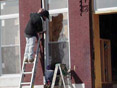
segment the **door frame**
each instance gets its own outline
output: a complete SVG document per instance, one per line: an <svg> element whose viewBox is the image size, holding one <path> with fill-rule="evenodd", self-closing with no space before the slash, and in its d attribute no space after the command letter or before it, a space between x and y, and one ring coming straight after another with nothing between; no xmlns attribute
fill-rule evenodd
<svg viewBox="0 0 117 88"><path fill-rule="evenodd" d="M97 14L92 14L93 18L93 31L94 39L93 37L94 51L94 56L95 60L94 58L95 61L94 62L95 76L95 88L102 88L101 81L101 61L100 48L100 36L99 23L99 15Z"/></svg>
<svg viewBox="0 0 117 88"><path fill-rule="evenodd" d="M94 60L95 75L95 88L102 88L103 85L101 84L106 84L104 85L108 84L106 85L111 84L112 84L113 80L112 82L112 73L111 71L111 75L109 79L111 80L108 82L102 82L102 75L103 77L101 70L102 70L102 66L101 62L102 64L101 57L101 52L100 45L101 47L100 41L101 37L100 39L100 29L99 25L100 27L99 22L99 15L104 15L102 14L94 14L92 15L93 17L93 36L94 34L93 38L94 52L94 56L95 60L94 58L95 62ZM108 14L112 14L114 13L110 13ZM110 62L109 66L111 64ZM112 70L112 67L111 68Z"/></svg>

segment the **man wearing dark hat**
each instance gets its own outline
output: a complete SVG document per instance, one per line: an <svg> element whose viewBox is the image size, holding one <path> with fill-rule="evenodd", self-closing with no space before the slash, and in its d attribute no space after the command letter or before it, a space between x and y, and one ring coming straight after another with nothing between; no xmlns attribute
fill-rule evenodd
<svg viewBox="0 0 117 88"><path fill-rule="evenodd" d="M33 49L35 45L36 39L37 38L38 40L38 33L40 32L44 32L45 30L44 26L45 24L46 19L49 19L49 12L47 10L41 9L36 13L31 13L30 16L30 20L29 20L24 32L25 33L26 43L25 51L24 56L25 62L33 62L34 60L33 56L34 52Z"/></svg>

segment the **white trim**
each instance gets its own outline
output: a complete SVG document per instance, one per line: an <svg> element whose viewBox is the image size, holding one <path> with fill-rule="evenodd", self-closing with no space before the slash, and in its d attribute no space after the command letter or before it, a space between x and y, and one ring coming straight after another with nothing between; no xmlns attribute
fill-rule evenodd
<svg viewBox="0 0 117 88"><path fill-rule="evenodd" d="M21 39L20 35L21 37L20 32L20 22L19 17L18 15L18 20L19 24L18 24L19 36L19 63L20 67L19 65L20 69L19 69L21 73L21 47L20 46L21 42L20 39L21 41L20 37Z"/></svg>
<svg viewBox="0 0 117 88"><path fill-rule="evenodd" d="M93 0L93 5L94 3L93 7L94 5L94 11L96 11L96 0Z"/></svg>
<svg viewBox="0 0 117 88"><path fill-rule="evenodd" d="M9 47L20 46L20 44L12 44L8 45L1 45L1 47Z"/></svg>
<svg viewBox="0 0 117 88"><path fill-rule="evenodd" d="M68 3L67 7L68 5L68 40L69 52L69 70L71 70L71 60L70 47L70 31L69 18L69 0L68 1L67 5Z"/></svg>
<svg viewBox="0 0 117 88"><path fill-rule="evenodd" d="M50 40L49 44L58 43L66 43L64 42L68 43L70 41L67 40L65 41L53 41L51 42Z"/></svg>
<svg viewBox="0 0 117 88"><path fill-rule="evenodd" d="M35 85L34 88L44 88L44 85ZM31 88L28 86L23 86L23 88Z"/></svg>
<svg viewBox="0 0 117 88"><path fill-rule="evenodd" d="M117 10L117 7L108 7L110 8L105 8L97 9L97 11L104 11L113 10Z"/></svg>
<svg viewBox="0 0 117 88"><path fill-rule="evenodd" d="M45 5L44 6L45 0L41 0L42 4L42 8L44 9Z"/></svg>
<svg viewBox="0 0 117 88"><path fill-rule="evenodd" d="M113 7L109 8L104 8L98 9L94 11L95 14L108 13L117 13L117 7Z"/></svg>
<svg viewBox="0 0 117 88"><path fill-rule="evenodd" d="M2 73L2 62L1 51L1 28L0 30L0 76Z"/></svg>
<svg viewBox="0 0 117 88"><path fill-rule="evenodd" d="M83 83L79 84L71 84L73 85L73 88L80 88L85 88L85 84ZM34 88L44 88L44 85L34 85ZM23 86L23 88L29 88L29 86ZM71 87L68 85L65 86L68 88L72 88L72 87ZM58 86L55 86L55 88L58 88ZM17 87L16 86L16 88L17 88Z"/></svg>
<svg viewBox="0 0 117 88"><path fill-rule="evenodd" d="M1 78L9 78L16 77L20 77L22 75L20 74L2 74L0 77Z"/></svg>
<svg viewBox="0 0 117 88"><path fill-rule="evenodd" d="M79 84L72 84L73 86L73 88L85 88L85 84L83 83ZM44 88L44 85L35 85L34 88ZM66 85L67 88L72 88L70 86ZM30 88L28 86L24 86L26 87L22 87L25 88ZM58 86L54 87L56 88L57 87L58 88Z"/></svg>
<svg viewBox="0 0 117 88"><path fill-rule="evenodd" d="M85 84L83 83L79 84L72 84L73 86L73 88L85 88ZM71 88L70 86L69 88Z"/></svg>
<svg viewBox="0 0 117 88"><path fill-rule="evenodd" d="M50 15L51 14L55 14L60 13L68 12L68 8L63 8L59 9L49 10Z"/></svg>
<svg viewBox="0 0 117 88"><path fill-rule="evenodd" d="M94 12L95 14L99 14L112 13L117 13L117 7L113 7L101 8L97 8L96 4L97 2L96 1L98 0L94 0L93 3L94 8Z"/></svg>
<svg viewBox="0 0 117 88"><path fill-rule="evenodd" d="M0 15L0 20L7 19L18 18L19 16L19 14L17 13L15 14L4 15Z"/></svg>
<svg viewBox="0 0 117 88"><path fill-rule="evenodd" d="M73 85L73 88L80 88L85 88L85 84L83 83L81 84L71 84ZM0 88L19 88L19 87L15 85L16 86L9 86L5 85L7 86L0 86ZM44 85L34 85L34 88L44 88ZM23 88L31 88L28 86L23 86ZM71 87L68 85L65 86L68 88L72 88L72 87ZM58 88L58 86L54 87L57 88Z"/></svg>

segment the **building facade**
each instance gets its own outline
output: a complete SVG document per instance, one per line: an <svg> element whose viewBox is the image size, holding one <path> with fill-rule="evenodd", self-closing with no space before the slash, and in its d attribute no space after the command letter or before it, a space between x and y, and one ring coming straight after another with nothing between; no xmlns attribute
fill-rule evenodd
<svg viewBox="0 0 117 88"><path fill-rule="evenodd" d="M47 62L45 66L48 65L48 64L51 59L52 63L56 62L54 61L65 63L69 69L70 68L72 71L72 80L74 84L81 84L82 88L85 85L86 88L91 88L92 86L92 78L91 57L90 36L89 9L89 1L84 2L83 0L82 3L76 1L70 0L62 0L57 1L53 0L45 1L38 0L28 1L28 4L26 0L24 1L20 1L20 35L24 34L24 30L29 18L29 14L32 12L37 12L40 7L44 7L45 9L49 10L50 14L50 20L48 30L49 28L49 30L46 35L47 35L47 43L48 43L46 47L48 48L47 56L48 60L46 60ZM38 78L36 82L42 84L43 82L43 70L41 66L41 64L39 61L39 71L41 71L41 73L39 72L37 72L38 76L36 77ZM21 36L21 59L23 56L25 45L25 40L24 36ZM83 4L81 5L85 4L86 6L86 10L85 12L81 11L83 10L83 6L80 5Z"/></svg>
<svg viewBox="0 0 117 88"><path fill-rule="evenodd" d="M71 74L72 82L74 88L116 88L117 84L117 80L116 49L117 45L116 36L116 29L117 9L116 0L111 1L109 0L52 0L15 0L2 0L0 4L1 4L0 22L1 26L0 31L0 69L0 86L4 88L9 87L15 87L17 88L19 80L21 69L25 48L25 43L26 43L24 35L24 31L27 23L30 17L30 13L37 12L40 8L44 8L48 10L50 14L50 19L46 23L46 27L47 31L46 34L41 42L41 53L39 58L39 62L37 67L37 71L36 75L35 84L41 88L43 88L45 81L46 67L50 64L61 63L66 64L67 68L71 70ZM11 79L15 79L13 82L10 82ZM4 82L9 83L9 84L4 85ZM28 76L25 80L29 80ZM16 82L16 85L13 84L14 81ZM26 69L29 70L30 68Z"/></svg>

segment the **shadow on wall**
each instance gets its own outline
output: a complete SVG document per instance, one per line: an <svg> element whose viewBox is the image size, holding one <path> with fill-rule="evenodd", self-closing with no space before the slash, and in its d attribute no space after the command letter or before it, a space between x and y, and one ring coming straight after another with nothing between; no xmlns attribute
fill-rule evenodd
<svg viewBox="0 0 117 88"><path fill-rule="evenodd" d="M80 84L84 82L78 77L78 76L74 70L71 70L71 76L73 80L74 78L75 84Z"/></svg>
<svg viewBox="0 0 117 88"><path fill-rule="evenodd" d="M74 82L73 87L74 88L85 88L85 86L83 82L80 78L73 69L72 71L71 69L71 79L74 79L75 84Z"/></svg>

